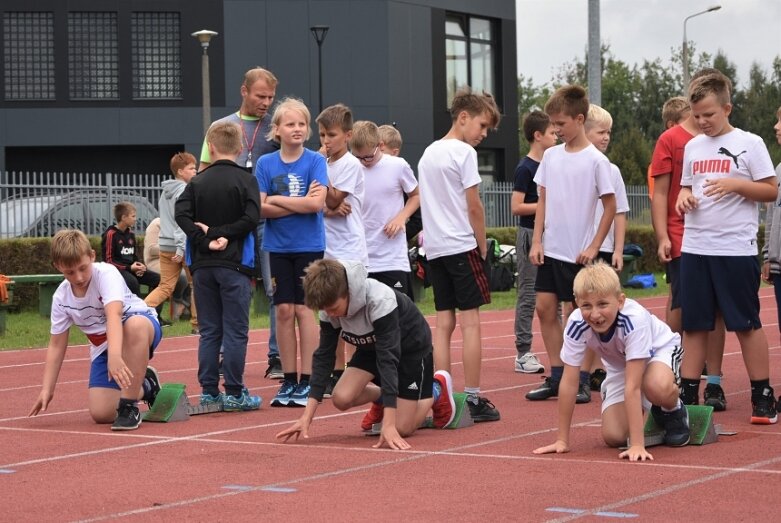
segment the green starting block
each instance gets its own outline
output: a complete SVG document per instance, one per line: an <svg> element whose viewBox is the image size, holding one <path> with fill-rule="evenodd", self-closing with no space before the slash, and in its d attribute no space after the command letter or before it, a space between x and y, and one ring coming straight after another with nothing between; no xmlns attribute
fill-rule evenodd
<svg viewBox="0 0 781 523"><path fill-rule="evenodd" d="M714 424L713 419L713 407L702 405L686 405L688 411L690 431L690 445L702 445L717 442L719 434L732 434L722 432L720 426ZM653 417L649 413L644 427L645 447L649 447L663 444L665 431L655 421Z"/></svg>
<svg viewBox="0 0 781 523"><path fill-rule="evenodd" d="M144 421L157 422L186 421L190 416L224 411L222 404L198 405L191 405L187 397L185 384L175 383L165 383L162 387L149 411L144 414Z"/></svg>
<svg viewBox="0 0 781 523"><path fill-rule="evenodd" d="M468 406L466 404L467 395L464 393L452 393L456 407L456 413L452 422L445 427L445 429L458 429L468 427L474 425L474 421L471 416ZM366 435L373 436L380 435L382 428L382 422L373 424L372 429L364 432ZM420 428L434 428L433 417L427 417L424 421Z"/></svg>

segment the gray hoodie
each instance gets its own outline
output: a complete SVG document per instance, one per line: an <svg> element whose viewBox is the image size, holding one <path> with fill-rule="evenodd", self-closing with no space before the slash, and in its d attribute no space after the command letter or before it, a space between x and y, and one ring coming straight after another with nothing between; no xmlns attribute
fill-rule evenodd
<svg viewBox="0 0 781 523"><path fill-rule="evenodd" d="M763 262L770 262L770 270L771 274L777 274L781 273L781 190L776 201L768 204L764 234L764 244L762 250L762 256ZM776 168L776 174L780 190L781 188L781 163Z"/></svg>
<svg viewBox="0 0 781 523"><path fill-rule="evenodd" d="M320 324L320 345L314 353L310 396L320 401L335 361L335 352L339 336L354 345L358 351L372 351L376 353L377 367L381 384L383 404L388 407L395 407L398 393L398 372L400 359L410 358L418 361L432 350L431 330L423 315L408 297L375 280L367 278L367 272L361 262L339 261L345 266L348 282L349 305L346 316L338 318L330 317L324 311L319 312Z"/></svg>
<svg viewBox="0 0 781 523"><path fill-rule="evenodd" d="M162 193L158 206L161 226L159 240L159 247L161 251L168 252L175 252L175 255L184 256L185 251L186 235L178 225L175 220L175 203L184 190L187 184L182 180L176 178L167 180L161 182Z"/></svg>

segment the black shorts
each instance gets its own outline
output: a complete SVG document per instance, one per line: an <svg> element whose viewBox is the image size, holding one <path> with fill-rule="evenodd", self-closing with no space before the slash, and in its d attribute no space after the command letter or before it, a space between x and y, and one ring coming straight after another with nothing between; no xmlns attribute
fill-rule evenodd
<svg viewBox="0 0 781 523"><path fill-rule="evenodd" d="M601 260L609 266L612 266L612 261L613 253L609 252L601 251L599 251L595 260L594 261L595 263L598 259Z"/></svg>
<svg viewBox="0 0 781 523"><path fill-rule="evenodd" d="M460 309L461 310L471 310L491 302L490 288L486 270L486 261L481 257L478 247L470 251L429 260L429 278L432 284L434 296L435 310L440 311Z"/></svg>
<svg viewBox="0 0 781 523"><path fill-rule="evenodd" d="M411 290L411 280L409 271L384 271L380 272L369 272L368 277L378 281L393 289L402 293L414 300Z"/></svg>
<svg viewBox="0 0 781 523"><path fill-rule="evenodd" d="M269 255L273 289L273 300L275 305L282 304L304 304L303 278L305 274L305 269L310 263L323 257L323 251L317 252L289 253L277 253L271 252Z"/></svg>
<svg viewBox="0 0 781 523"><path fill-rule="evenodd" d="M671 304L671 309L676 309L680 308L680 287L681 257L677 257L668 262L665 267L666 274L666 278L670 288Z"/></svg>
<svg viewBox="0 0 781 523"><path fill-rule="evenodd" d="M424 353L416 352L410 355L402 354L398 368L398 398L416 401L432 397L433 377L433 353L429 350ZM363 350L358 347L347 366L367 371L374 376L373 383L382 387L377 364L376 352L372 350Z"/></svg>
<svg viewBox="0 0 781 523"><path fill-rule="evenodd" d="M563 301L574 302L573 284L575 276L583 267L583 265L559 260L545 256L543 265L538 267L537 275L535 283L535 292L551 293L555 294L559 301Z"/></svg>
<svg viewBox="0 0 781 523"><path fill-rule="evenodd" d="M760 277L760 268L757 256L714 256L683 253L681 257L680 270L680 297L682 313L682 326L684 331L712 331L715 327L715 318L717 311L721 312L727 331L746 331L761 328L758 293Z"/></svg>

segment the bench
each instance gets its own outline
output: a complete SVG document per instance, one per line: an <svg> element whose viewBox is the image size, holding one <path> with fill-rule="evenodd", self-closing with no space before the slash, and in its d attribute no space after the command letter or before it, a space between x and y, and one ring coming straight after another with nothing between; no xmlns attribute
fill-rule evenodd
<svg viewBox="0 0 781 523"><path fill-rule="evenodd" d="M64 280L64 275L58 274L17 275L9 275L10 280L9 287L9 295L15 285L20 284L38 284L39 296L38 302L39 310L39 314L44 317L49 317L52 305L53 295L60 283Z"/></svg>

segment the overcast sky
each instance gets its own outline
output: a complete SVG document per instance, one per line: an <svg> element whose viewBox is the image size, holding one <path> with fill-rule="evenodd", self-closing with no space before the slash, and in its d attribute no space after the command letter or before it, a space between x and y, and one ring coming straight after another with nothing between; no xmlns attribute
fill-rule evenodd
<svg viewBox="0 0 781 523"><path fill-rule="evenodd" d="M704 51L714 55L720 48L737 67L738 83L744 85L752 62L758 62L768 73L774 56L781 55L781 0L600 0L600 22L601 42L610 45L613 56L629 64L641 64L644 59L661 58L664 65L670 61L672 47L679 48L683 40L683 21L686 17L715 5L721 5L722 9L692 18L687 23L687 40L695 43L697 53ZM518 72L526 77L533 77L535 85L549 82L562 64L584 58L587 46L588 0L516 0L518 56Z"/></svg>

